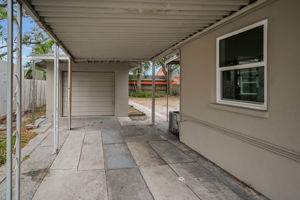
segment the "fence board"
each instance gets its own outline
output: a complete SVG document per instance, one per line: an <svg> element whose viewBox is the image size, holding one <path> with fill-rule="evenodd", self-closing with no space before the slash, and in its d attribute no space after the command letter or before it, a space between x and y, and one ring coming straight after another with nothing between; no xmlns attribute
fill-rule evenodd
<svg viewBox="0 0 300 200"><path fill-rule="evenodd" d="M0 62L0 115L5 114L7 109L6 104L6 99L7 93L6 88L7 90L6 81L7 77L6 76L6 63L4 62ZM31 109L32 90L33 88L32 86L33 80L29 79L23 79L22 105L22 110L23 112ZM36 106L38 107L42 106L46 104L46 91L45 93L46 85L46 81L44 80L36 80L36 86L37 84L36 91ZM14 80L14 93L16 90L16 80ZM16 102L14 98L14 111L15 109Z"/></svg>

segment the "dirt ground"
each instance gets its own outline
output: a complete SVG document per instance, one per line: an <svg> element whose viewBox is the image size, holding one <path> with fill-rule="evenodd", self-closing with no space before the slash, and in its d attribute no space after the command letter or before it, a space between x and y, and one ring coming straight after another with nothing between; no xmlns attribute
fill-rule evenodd
<svg viewBox="0 0 300 200"><path fill-rule="evenodd" d="M155 102L156 108L156 112L157 112L163 115L166 115L167 109L166 111L167 101L167 97L159 97L161 98L156 98ZM179 109L179 96L170 96L169 99L169 111L178 111ZM129 100L133 101L149 108L151 108L151 104L152 100L151 98L143 98L133 97L129 97Z"/></svg>
<svg viewBox="0 0 300 200"><path fill-rule="evenodd" d="M22 117L22 121L23 127L22 125L21 144L21 148L22 148L32 139L38 134L31 129L33 128L27 128L26 125L31 123L32 120L30 112L25 112L25 113ZM0 166L5 163L6 149L6 130L0 130ZM47 107L43 106L36 109L35 118L36 119L43 117L45 117L46 108ZM0 125L2 126L6 124L6 119L4 118L2 119L1 120ZM13 125L13 129L14 131L16 127L16 123L14 118ZM15 141L14 137L16 136L13 136L13 146Z"/></svg>

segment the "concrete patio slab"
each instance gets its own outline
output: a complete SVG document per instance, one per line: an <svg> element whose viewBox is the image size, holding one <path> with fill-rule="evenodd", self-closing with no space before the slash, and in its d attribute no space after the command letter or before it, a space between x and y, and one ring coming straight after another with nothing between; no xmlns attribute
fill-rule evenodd
<svg viewBox="0 0 300 200"><path fill-rule="evenodd" d="M113 129L101 129L103 144L109 144L124 143L123 138L122 138L119 130Z"/></svg>
<svg viewBox="0 0 300 200"><path fill-rule="evenodd" d="M45 176L46 176L47 170L37 170L29 172L28 172L21 175L21 191L20 189L21 195L21 199L24 200L32 200L33 197L40 184ZM0 188L0 199L2 200L6 200L5 192L6 184L6 180L5 180L1 183ZM14 185L15 176L13 176L13 183ZM13 188L13 192L15 191Z"/></svg>
<svg viewBox="0 0 300 200"><path fill-rule="evenodd" d="M152 123L150 119L143 120L139 121L134 121L130 119L132 118L126 117L118 117L118 119L120 123L121 126L139 125L151 125L151 123Z"/></svg>
<svg viewBox="0 0 300 200"><path fill-rule="evenodd" d="M121 133L121 135L124 137L126 137L139 136L147 134L142 130L135 126L122 126Z"/></svg>
<svg viewBox="0 0 300 200"><path fill-rule="evenodd" d="M193 160L176 147L167 141L151 141L150 144L155 151L168 163L178 163L189 162L193 162Z"/></svg>
<svg viewBox="0 0 300 200"><path fill-rule="evenodd" d="M128 147L134 158L138 166L149 166L162 165L166 164L152 148L149 144L150 143L127 143Z"/></svg>
<svg viewBox="0 0 300 200"><path fill-rule="evenodd" d="M34 196L33 200L51 200L55 199L64 200L76 199L89 200L107 200L107 191L105 179L105 174L104 170L77 171L75 170L50 170L50 173L47 175Z"/></svg>
<svg viewBox="0 0 300 200"><path fill-rule="evenodd" d="M86 132L84 139L81 155L79 164L78 169L79 170L87 170L104 169L104 161L102 143L100 129L99 131L91 133Z"/></svg>
<svg viewBox="0 0 300 200"><path fill-rule="evenodd" d="M267 198L248 187L246 185L239 181L235 178L219 167L210 162L208 162L205 158L200 156L196 160L199 164L200 165L205 168L209 171L217 178L218 182L224 184L240 197L245 200L266 200Z"/></svg>
<svg viewBox="0 0 300 200"><path fill-rule="evenodd" d="M69 132L65 127L60 128L61 139L66 138L61 144L63 145L58 155L52 154L53 148L53 136L50 128L44 136L37 137L37 141L30 144L34 144L31 151L22 164L21 186L22 200L31 200L35 194L34 199L105 199L116 200L121 199L172 200L221 199L230 200L258 200L265 199L257 193L244 185L233 177L180 142L176 136L169 133L165 130L159 130L155 127L149 126L123 126L120 130L120 126L115 117L102 117L98 118L79 118L75 121L83 126ZM127 143L109 144L103 144L101 130L112 130L120 135L107 135L108 141L115 141L120 138ZM5 199L5 179L0 179L0 199ZM66 119L60 125L65 126Z"/></svg>
<svg viewBox="0 0 300 200"><path fill-rule="evenodd" d="M215 178L211 177L212 178L203 178L185 179L186 183L194 192L200 199L204 199L219 200L219 199L226 200L241 200L241 198L222 183Z"/></svg>
<svg viewBox="0 0 300 200"><path fill-rule="evenodd" d="M170 167L180 176L186 178L184 179L191 178L198 178L211 177L214 175L196 162L192 162L190 163L184 163L170 164Z"/></svg>
<svg viewBox="0 0 300 200"><path fill-rule="evenodd" d="M87 130L92 130L96 128L107 129L112 129L116 130L116 129L120 130L121 128L121 127L117 118L116 117L112 117L106 116L108 117L102 116L104 117L87 117L80 119L84 121L84 128Z"/></svg>
<svg viewBox="0 0 300 200"><path fill-rule="evenodd" d="M45 138L41 144L41 146L53 146L53 139L54 141L53 136L54 138L53 134L53 130L51 129L50 128L49 133L46 138ZM69 131L63 130L65 131L60 131L59 134L59 143L61 147L62 145L65 141L69 134Z"/></svg>
<svg viewBox="0 0 300 200"><path fill-rule="evenodd" d="M84 118L78 117L72 117L72 130L79 130L84 128L85 127L85 123Z"/></svg>
<svg viewBox="0 0 300 200"><path fill-rule="evenodd" d="M138 125L134 126L122 126L121 135L124 137L136 136L143 135L152 135L150 134L158 135L165 134L161 130L155 127L151 126L143 126Z"/></svg>
<svg viewBox="0 0 300 200"><path fill-rule="evenodd" d="M109 170L106 172L108 185L109 199L110 200L153 200L153 198L150 193L141 175L139 170L136 168L131 168L129 169L119 169Z"/></svg>
<svg viewBox="0 0 300 200"><path fill-rule="evenodd" d="M137 136L125 137L125 139L124 139L126 143L129 143L134 142L134 143L138 142L145 143L143 142L154 141L163 141L164 139L159 136L161 135L150 134L152 135L143 135Z"/></svg>
<svg viewBox="0 0 300 200"><path fill-rule="evenodd" d="M44 147L40 146L34 150L27 159L22 162L21 171L22 173L26 173L35 171L40 170L44 170L49 168L54 160L56 156L56 155L53 154L53 148L48 146Z"/></svg>
<svg viewBox="0 0 300 200"><path fill-rule="evenodd" d="M216 177L206 169L200 166L199 164L195 163L181 163L179 164L171 164L171 166L174 170L179 176L184 178L185 182L194 192L201 199L209 199L216 200L220 199L225 200L240 200L241 198L231 190L222 183L218 181Z"/></svg>
<svg viewBox="0 0 300 200"><path fill-rule="evenodd" d="M83 131L71 131L63 146L58 155L56 159L51 167L51 169L77 169L81 152L84 136L84 135Z"/></svg>
<svg viewBox="0 0 300 200"><path fill-rule="evenodd" d="M155 199L156 200L199 200L199 199L184 183L180 181L175 173L169 166L165 165L161 166L157 166L145 167L140 168L143 176L149 188Z"/></svg>
<svg viewBox="0 0 300 200"><path fill-rule="evenodd" d="M104 151L105 165L105 169L109 169L128 168L135 167L136 165L134 160L126 144L107 144L109 145L104 145Z"/></svg>
<svg viewBox="0 0 300 200"><path fill-rule="evenodd" d="M36 147L40 145L40 143L42 143L49 134L49 132L47 132L39 134L31 140L29 142L22 150L22 158L23 158L28 155L32 152L33 152Z"/></svg>

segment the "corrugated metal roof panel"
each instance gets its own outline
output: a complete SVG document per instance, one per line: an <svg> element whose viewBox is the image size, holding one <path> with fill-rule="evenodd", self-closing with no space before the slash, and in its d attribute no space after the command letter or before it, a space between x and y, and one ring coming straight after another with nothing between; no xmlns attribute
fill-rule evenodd
<svg viewBox="0 0 300 200"><path fill-rule="evenodd" d="M135 60L144 60L149 59L156 55L160 52L218 21L244 6L249 4L249 0L88 0L84 1L80 0L31 0L30 3L43 22L57 37L74 57L79 60L122 60L126 61Z"/></svg>

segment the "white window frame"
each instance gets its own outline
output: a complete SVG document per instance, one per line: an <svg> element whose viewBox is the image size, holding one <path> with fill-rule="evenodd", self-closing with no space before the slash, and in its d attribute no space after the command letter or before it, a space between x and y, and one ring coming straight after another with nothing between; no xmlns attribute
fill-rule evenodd
<svg viewBox="0 0 300 200"><path fill-rule="evenodd" d="M262 110L267 110L267 30L268 20L266 19L261 21L243 28L224 35L217 38L216 41L216 96L216 103L228 105L241 107ZM226 67L220 67L219 54L219 50L220 40L233 36L238 34L255 28L260 26L263 25L263 31L264 29L263 38L264 44L263 51L263 60L262 62L250 63L232 66ZM263 66L264 68L264 101L263 103L255 102L249 102L237 100L222 99L221 94L222 94L222 90L221 83L222 85L221 76L222 71L234 70L239 69L245 69L257 67L261 67Z"/></svg>

